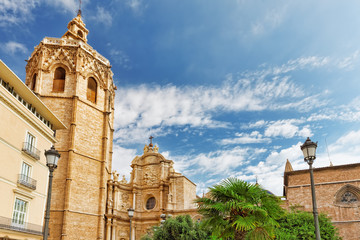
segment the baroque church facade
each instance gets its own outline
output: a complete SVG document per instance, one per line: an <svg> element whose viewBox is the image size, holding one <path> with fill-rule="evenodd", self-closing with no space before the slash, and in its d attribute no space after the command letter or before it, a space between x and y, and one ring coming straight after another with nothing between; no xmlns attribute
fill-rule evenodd
<svg viewBox="0 0 360 240"><path fill-rule="evenodd" d="M173 168L173 161L165 159L151 143L145 146L143 155L135 157L131 164L133 169L128 183L125 179L119 180L118 174L112 171L112 165L114 121L114 102L116 86L114 85L110 62L87 43L87 36L89 32L83 21L80 9L77 16L69 22L67 32L60 38L45 37L35 49L27 61L26 70L26 84L64 124L67 128L56 131L56 137L58 141L55 146L61 155L58 166L54 174L50 215L50 229L49 240L73 240L77 239L92 240L98 239L117 240L129 240L130 222L132 223L132 239L140 239L152 226L160 224L160 215L166 216L182 214L189 214L198 219L196 208L193 201L196 197L196 185L179 173L175 172ZM134 217L131 222L128 215L128 208L134 208Z"/></svg>
<svg viewBox="0 0 360 240"><path fill-rule="evenodd" d="M144 152L142 156L136 156L131 163L132 170L129 183L124 176L120 181L118 174L114 171L112 180L108 180L107 222L106 228L108 239L125 240L129 238L130 228L128 213L129 208L134 209L134 215L132 219L131 239L139 239L147 233L152 227L159 224L162 218L172 216L188 214L195 220L200 219L194 199L196 199L196 185L183 175L174 171L173 165L173 161L165 159L158 151L158 147L151 143L144 146Z"/></svg>

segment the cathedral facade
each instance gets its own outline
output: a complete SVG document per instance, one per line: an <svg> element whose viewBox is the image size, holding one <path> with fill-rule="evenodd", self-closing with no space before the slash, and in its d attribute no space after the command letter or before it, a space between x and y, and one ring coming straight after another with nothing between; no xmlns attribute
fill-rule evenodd
<svg viewBox="0 0 360 240"><path fill-rule="evenodd" d="M155 225L159 225L162 219L172 216L188 214L195 220L199 220L200 216L197 212L197 207L194 201L196 198L196 185L183 175L174 171L172 160L165 159L158 151L158 147L151 144L144 146L144 152L142 156L137 156L133 159L131 164L132 170L129 183L124 176L120 181L118 174L114 171L112 180L108 180L107 210L106 215L107 220L106 227L106 240L128 240L130 233L133 239L139 239L143 236ZM129 208L135 211L131 222L128 213ZM130 223L131 224L131 234L130 232Z"/></svg>
<svg viewBox="0 0 360 240"><path fill-rule="evenodd" d="M94 239L104 239L104 235L107 182L111 177L112 150L115 86L112 79L113 75L109 61L87 44L87 37L88 33L79 11L78 15L69 22L67 32L60 38L44 38L27 61L26 72L26 84L50 109L64 123L67 128L56 132L58 142L54 145L61 155L58 167L54 174L50 218L50 232L49 239L63 240L84 239L89 240Z"/></svg>

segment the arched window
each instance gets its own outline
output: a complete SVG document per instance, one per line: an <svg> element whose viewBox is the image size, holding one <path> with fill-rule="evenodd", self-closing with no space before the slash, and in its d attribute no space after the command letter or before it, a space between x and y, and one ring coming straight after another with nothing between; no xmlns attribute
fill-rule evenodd
<svg viewBox="0 0 360 240"><path fill-rule="evenodd" d="M81 30L78 30L77 33L80 38L83 38L83 34Z"/></svg>
<svg viewBox="0 0 360 240"><path fill-rule="evenodd" d="M34 91L36 86L36 83L37 75L36 72L33 76L32 80L30 84L30 89Z"/></svg>
<svg viewBox="0 0 360 240"><path fill-rule="evenodd" d="M360 190L358 187L348 184L344 186L335 194L335 203L338 205L359 205L360 194Z"/></svg>
<svg viewBox="0 0 360 240"><path fill-rule="evenodd" d="M61 67L57 67L54 74L53 87L53 91L56 92L63 92L64 90L65 82L66 70Z"/></svg>
<svg viewBox="0 0 360 240"><path fill-rule="evenodd" d="M92 77L90 77L89 79L88 77L87 94L87 100L92 101L90 102L96 103L97 91L97 84L94 78Z"/></svg>

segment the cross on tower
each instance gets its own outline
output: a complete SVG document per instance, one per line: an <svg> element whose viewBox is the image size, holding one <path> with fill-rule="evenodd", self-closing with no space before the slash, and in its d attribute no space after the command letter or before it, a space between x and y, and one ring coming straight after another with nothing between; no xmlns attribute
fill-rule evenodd
<svg viewBox="0 0 360 240"><path fill-rule="evenodd" d="M152 139L155 137L151 136L149 137L150 141L149 147L152 147L153 146L152 141Z"/></svg>

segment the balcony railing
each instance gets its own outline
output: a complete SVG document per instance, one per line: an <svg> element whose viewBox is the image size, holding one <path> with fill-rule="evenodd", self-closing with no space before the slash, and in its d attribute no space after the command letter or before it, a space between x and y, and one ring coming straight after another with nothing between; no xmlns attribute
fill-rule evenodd
<svg viewBox="0 0 360 240"><path fill-rule="evenodd" d="M22 224L15 224L13 220L13 219L0 216L0 229L4 229L16 231L20 232L24 232L33 234L38 235L42 235L42 226L25 222Z"/></svg>
<svg viewBox="0 0 360 240"><path fill-rule="evenodd" d="M37 181L29 177L28 176L23 174L19 174L18 176L18 180L17 182L22 185L34 190L36 189L36 187Z"/></svg>
<svg viewBox="0 0 360 240"><path fill-rule="evenodd" d="M22 151L23 151L34 158L38 160L40 159L40 151L31 144L27 142L24 142L23 144Z"/></svg>

